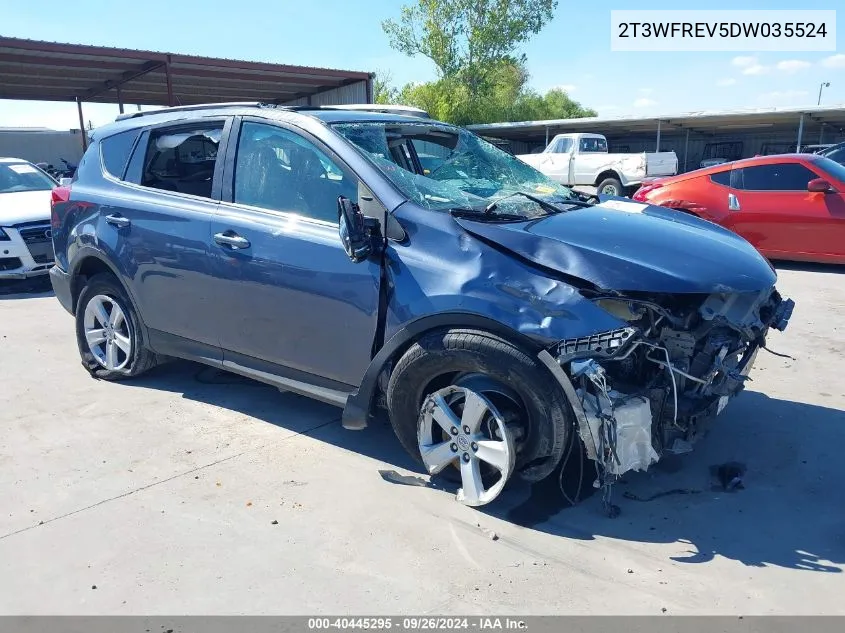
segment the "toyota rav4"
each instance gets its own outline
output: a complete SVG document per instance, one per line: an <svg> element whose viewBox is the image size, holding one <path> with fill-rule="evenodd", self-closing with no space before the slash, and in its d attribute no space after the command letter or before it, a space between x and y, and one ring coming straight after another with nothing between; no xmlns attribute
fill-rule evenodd
<svg viewBox="0 0 845 633"><path fill-rule="evenodd" d="M684 451L741 388L770 328L785 328L793 306L775 291L776 273L749 243L723 228L683 213L617 198L581 196L464 129L423 118L357 110L231 104L180 108L128 115L97 131L71 185L53 190L52 232L57 262L50 275L59 301L75 317L78 345L84 366L99 379L115 380L138 376L169 356L198 361L343 407L342 425L361 430L380 407L385 409L402 446L432 474L447 470L461 479L457 499L471 506L492 502L513 475L534 482L552 473L570 443L579 443L597 466L599 484L608 486L624 471L646 469L668 451Z"/></svg>

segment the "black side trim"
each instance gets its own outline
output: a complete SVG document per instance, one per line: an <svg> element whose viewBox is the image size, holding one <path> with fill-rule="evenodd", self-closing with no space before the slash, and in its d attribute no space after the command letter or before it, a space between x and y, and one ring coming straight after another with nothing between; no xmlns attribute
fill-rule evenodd
<svg viewBox="0 0 845 633"><path fill-rule="evenodd" d="M389 339L373 358L357 390L350 394L343 412L342 421L344 428L352 430L359 430L366 427L371 413L372 404L378 385L378 378L386 364L402 350L424 333L433 329L457 327L470 327L496 334L534 354L543 349L538 343L501 323L479 314L463 312L445 312L419 318L407 324Z"/></svg>
<svg viewBox="0 0 845 633"><path fill-rule="evenodd" d="M222 369L223 365L223 351L218 347L192 340L159 330L148 328L147 342L152 350L158 354L200 362Z"/></svg>

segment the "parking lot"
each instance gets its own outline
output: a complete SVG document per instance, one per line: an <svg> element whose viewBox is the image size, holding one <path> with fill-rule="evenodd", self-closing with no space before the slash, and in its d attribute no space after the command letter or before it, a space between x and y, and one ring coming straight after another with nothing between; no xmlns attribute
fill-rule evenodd
<svg viewBox="0 0 845 633"><path fill-rule="evenodd" d="M71 319L48 290L0 294L0 611L7 614L461 613L812 614L845 613L845 493L845 327L841 323L845 294L845 274L838 268L789 265L779 269L781 292L798 303L788 331L770 336L770 348L795 359L761 353L746 392L733 402L693 453L645 473L630 473L614 492L623 513L613 520L603 515L598 494L574 508L563 508L557 496L516 485L491 506L477 511L454 502L454 491L429 485L384 424L357 433L341 429L340 410L192 363L171 363L136 381L114 384L92 380L79 362ZM733 461L747 465L743 489L729 493L714 485L710 467ZM645 502L652 494L677 491Z"/></svg>

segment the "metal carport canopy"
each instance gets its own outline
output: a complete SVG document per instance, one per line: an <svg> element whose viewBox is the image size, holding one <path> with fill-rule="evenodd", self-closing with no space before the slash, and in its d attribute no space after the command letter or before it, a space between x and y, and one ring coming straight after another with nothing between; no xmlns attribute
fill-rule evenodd
<svg viewBox="0 0 845 633"><path fill-rule="evenodd" d="M555 134L577 132L596 132L611 136L618 134L638 134L655 133L659 123L664 133L687 130L706 135L719 133L728 130L737 131L763 129L774 131L797 130L803 114L807 123L811 121L816 125L823 124L837 130L845 129L845 105L832 106L810 106L799 108L778 108L747 110L705 111L646 117L625 116L621 117L595 117L539 121L512 122L471 125L469 129L484 136L510 140L534 140L547 134L551 139Z"/></svg>
<svg viewBox="0 0 845 633"><path fill-rule="evenodd" d="M310 97L325 91L359 82L366 82L368 102L372 100L370 73L195 56L158 52L79 45L0 37L0 99L92 102L167 106L232 101L262 101L282 103Z"/></svg>

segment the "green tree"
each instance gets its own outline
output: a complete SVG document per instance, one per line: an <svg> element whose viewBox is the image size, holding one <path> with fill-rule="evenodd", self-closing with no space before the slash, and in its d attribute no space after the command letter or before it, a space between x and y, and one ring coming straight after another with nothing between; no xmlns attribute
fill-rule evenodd
<svg viewBox="0 0 845 633"><path fill-rule="evenodd" d="M523 64L524 54L517 55L517 48L537 33L552 19L558 0L417 0L416 5L402 6L400 20L385 19L382 24L392 47L410 56L421 54L433 61L441 78L458 78L469 90L474 97L493 80L497 68L502 61Z"/></svg>
<svg viewBox="0 0 845 633"><path fill-rule="evenodd" d="M400 90L390 87L389 77L385 75L375 91L377 102L397 102L422 108L438 119L462 125L513 120L535 120L545 118L570 118L596 115L593 111L582 107L561 90L553 90L542 96L528 88L529 76L525 66L525 55L519 52L519 46L536 34L551 20L558 0L416 0L416 4L402 7L399 20L385 20L382 25L392 47L410 56L423 55L431 59L437 69L438 79L430 82L408 84Z"/></svg>
<svg viewBox="0 0 845 633"><path fill-rule="evenodd" d="M399 94L399 90L393 87L392 74L388 71L377 71L373 79L373 93L375 104L389 104L397 101Z"/></svg>

